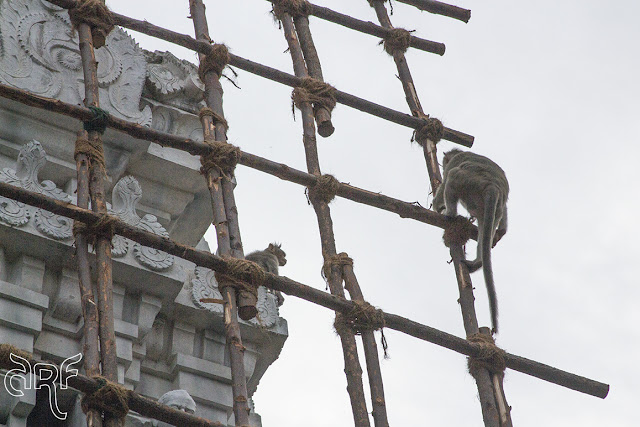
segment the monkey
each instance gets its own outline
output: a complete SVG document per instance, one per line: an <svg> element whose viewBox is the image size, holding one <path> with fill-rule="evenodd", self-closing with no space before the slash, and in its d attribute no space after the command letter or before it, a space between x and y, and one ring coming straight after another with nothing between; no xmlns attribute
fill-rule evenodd
<svg viewBox="0 0 640 427"><path fill-rule="evenodd" d="M270 243L266 249L252 252L246 255L245 259L255 262L261 266L266 272L279 275L279 266L283 266L287 263L286 254L281 248L281 244L275 243ZM277 299L278 306L282 305L284 301L284 297L280 291L273 291Z"/></svg>
<svg viewBox="0 0 640 427"><path fill-rule="evenodd" d="M472 273L482 267L488 294L493 332L498 333L498 313L497 300L491 262L491 249L500 238L507 232L507 209L506 204L509 191L509 185L504 171L494 162L488 158L474 153L454 149L444 153L443 168L443 181L436 192L433 203L434 209L450 218L457 217L457 205L460 201L470 215L478 219L478 239L476 260L462 260Z"/></svg>

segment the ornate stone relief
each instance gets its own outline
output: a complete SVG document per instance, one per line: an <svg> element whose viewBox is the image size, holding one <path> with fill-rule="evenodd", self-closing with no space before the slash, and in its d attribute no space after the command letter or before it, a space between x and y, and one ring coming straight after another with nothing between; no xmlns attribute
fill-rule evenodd
<svg viewBox="0 0 640 427"><path fill-rule="evenodd" d="M40 183L38 178L39 172L46 163L46 153L38 141L33 140L21 147L16 163L16 169L4 168L0 173L0 181L60 200L69 202L72 198L62 190L56 187L54 182L47 180ZM26 206L21 203L0 196L0 221L13 226L24 226L33 216L37 230L47 236L57 240L64 240L72 237L72 220L40 209Z"/></svg>
<svg viewBox="0 0 640 427"><path fill-rule="evenodd" d="M206 298L211 298L222 299L222 296L218 289L218 285L212 270L199 266L195 268L195 278L192 279L191 295L193 303L197 307L205 309L218 315L222 315L223 309L223 304L207 303L202 303L199 299ZM258 299L257 304L258 314L256 318L252 319L249 323L258 326L269 328L276 324L279 314L276 296L270 292L269 293L265 287L261 286L258 289Z"/></svg>
<svg viewBox="0 0 640 427"><path fill-rule="evenodd" d="M132 176L125 176L117 182L113 189L112 196L112 204L111 213L119 218L128 224L159 235L168 237L168 233L154 215L147 214L141 219L136 212L136 207L142 196L142 190L137 180ZM113 247L112 252L112 256L117 257L122 257L126 255L133 243L133 253L136 260L142 265L154 271L161 271L166 270L172 266L174 262L173 255L134 243L129 240L121 236L114 236L112 243Z"/></svg>
<svg viewBox="0 0 640 427"><path fill-rule="evenodd" d="M0 2L0 82L44 96L58 99L73 104L81 104L84 95L82 69L76 32L72 29L67 11L43 0L5 0ZM147 106L140 112L139 103L146 75L146 61L140 48L121 28L115 28L108 36L105 47L96 50L101 107L118 117L144 125L151 125L151 110Z"/></svg>

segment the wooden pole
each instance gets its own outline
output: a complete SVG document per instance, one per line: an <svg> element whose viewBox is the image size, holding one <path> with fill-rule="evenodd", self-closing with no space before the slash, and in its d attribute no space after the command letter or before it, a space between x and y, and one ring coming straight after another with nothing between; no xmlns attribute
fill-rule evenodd
<svg viewBox="0 0 640 427"><path fill-rule="evenodd" d="M222 292L224 300L224 317L226 342L229 353L232 379L233 408L236 426L249 426L249 415L248 396L244 363L244 352L238 319L239 310L245 309L245 320L255 317L257 297L247 292L239 291L237 296L235 288L220 282L219 287ZM231 181L213 168L204 173L212 198L212 205L218 241L218 251L220 255L243 258L243 254L232 186ZM222 88L219 82L220 77L212 70L204 75L205 91L206 105L223 118L222 99ZM204 4L202 0L189 0L190 15L193 21L197 40L210 40ZM204 137L214 136L219 141L226 141L226 129L223 123L213 123L210 116L202 116ZM231 236L234 236L235 246L231 247ZM226 208L229 202L233 203L233 209ZM200 53L200 62L204 61L204 55ZM233 215L236 221L229 221Z"/></svg>
<svg viewBox="0 0 640 427"><path fill-rule="evenodd" d="M361 333L362 338L372 402L372 414L375 427L389 427L388 417L387 419L386 401L384 395L383 383L376 341L373 331L369 330ZM345 282L345 287L354 301L365 301L360 287L353 269L353 265L343 265L343 274Z"/></svg>
<svg viewBox="0 0 640 427"><path fill-rule="evenodd" d="M436 14L453 18L467 23L470 19L471 11L466 9L433 0L397 0L401 3L411 5L421 10Z"/></svg>
<svg viewBox="0 0 640 427"><path fill-rule="evenodd" d="M100 349L102 365L102 375L110 381L118 383L117 361L113 311L113 296L111 250L111 238L103 236L97 236L95 246L97 269L97 279ZM78 28L80 54L83 66L85 85L85 107L99 107L99 95L97 69L90 26L82 22ZM104 182L106 172L103 165L90 161L89 169L91 205L94 212L106 214L107 210L105 197ZM104 424L108 427L122 426L122 420L105 415ZM100 141L100 147L102 148L101 134L92 130L89 134L90 139Z"/></svg>
<svg viewBox="0 0 640 427"><path fill-rule="evenodd" d="M347 382L347 389L350 399L355 427L370 427L362 380L362 370L358 356L355 338L353 332L342 330L337 331L341 341L343 352ZM310 102L303 101L299 103L303 124L303 141L308 172L316 176L321 175L317 151L313 110ZM328 204L324 201L309 197L316 214L320 233L323 258L327 261L337 254L332 221ZM303 56L293 25L293 20L289 14L284 13L280 18L291 56L296 77L307 77L308 75ZM342 285L342 272L338 266L332 265L331 270L327 273L326 277L331 294L344 298L344 291Z"/></svg>
<svg viewBox="0 0 640 427"><path fill-rule="evenodd" d="M115 233L148 247L159 250L240 280L244 278L231 270L229 261L208 252L201 251L174 241L167 237L160 236L129 225L120 220L115 219L113 223ZM596 397L604 398L608 395L609 385L570 373L517 355L505 353L505 361L507 367L534 377ZM466 340L395 314L383 313L386 327L468 356L479 356L481 350L479 346ZM100 220L102 216L89 210L8 184L0 182L0 195L60 215L92 225ZM347 313L353 309L353 303L342 298L303 284L286 277L267 273L264 286L305 300L332 310Z"/></svg>
<svg viewBox="0 0 640 427"><path fill-rule="evenodd" d="M83 331L83 352L85 372L87 376L92 377L100 375L99 330L99 317L92 284L88 252L87 236L78 232L75 236L75 243L82 311L84 320ZM86 154L78 154L76 158L77 176L77 206L84 209L89 207L89 164ZM86 414L88 427L102 427L102 418L100 412L90 407ZM79 138L88 139L88 133L83 130L78 133Z"/></svg>
<svg viewBox="0 0 640 427"><path fill-rule="evenodd" d="M145 21L137 20L113 12L114 23L123 27L146 34L150 36L162 39L200 53L207 54L213 49L210 43L197 40L187 35L168 30ZM420 119L341 91L337 89L336 94L337 102L386 120L411 128L418 129L424 125L424 121ZM230 54L230 65L270 80L292 87L301 86L301 79L273 68L245 59L234 54ZM465 133L445 127L443 131L443 139L468 147L473 145L474 137ZM48 0L49 2L65 8L73 7L78 0Z"/></svg>

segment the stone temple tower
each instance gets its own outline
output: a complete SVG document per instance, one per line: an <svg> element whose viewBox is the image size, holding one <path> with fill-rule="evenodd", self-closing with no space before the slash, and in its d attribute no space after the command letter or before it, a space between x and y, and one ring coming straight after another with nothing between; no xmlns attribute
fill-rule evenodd
<svg viewBox="0 0 640 427"><path fill-rule="evenodd" d="M119 383L146 395L212 420L233 426L231 378L220 305L200 303L202 297L220 297L212 271L118 236L113 239L114 310ZM10 343L39 357L58 362L82 352L83 326L71 220L0 197L0 343ZM110 212L127 223L201 249L209 249L202 237L211 222L210 196L199 172L199 159L186 153L108 130L104 135ZM146 52L122 29L113 30L105 47L96 50L101 106L116 117L196 140L203 139L197 112L203 104L203 89L195 66L164 52ZM43 0L1 0L0 5L0 83L73 104L82 104L84 90L77 36L72 29L67 12ZM65 201L75 202L76 178L73 141L82 124L76 120L0 98L0 180ZM37 378L17 384L23 395L16 396L0 384L0 426L83 426L87 424L79 404L79 394L73 389L57 389L59 409L69 415L63 422L52 416L47 389L36 390ZM258 302L259 317L249 322L241 322L249 396L254 393L263 374L277 358L287 337L287 322L279 316L276 296L260 287ZM150 426L160 424L130 412L125 425ZM260 417L254 412L251 425L261 426Z"/></svg>

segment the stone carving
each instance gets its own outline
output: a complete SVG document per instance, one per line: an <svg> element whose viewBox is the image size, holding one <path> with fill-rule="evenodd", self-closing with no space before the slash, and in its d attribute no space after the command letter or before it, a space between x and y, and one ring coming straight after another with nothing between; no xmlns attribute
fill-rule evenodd
<svg viewBox="0 0 640 427"><path fill-rule="evenodd" d="M49 180L39 182L38 173L46 163L46 153L38 141L33 140L21 147L16 163L16 169L4 168L0 173L0 181L60 200L69 202L71 197ZM72 220L43 210L27 207L23 204L6 198L0 198L0 220L14 226L21 226L27 224L32 216L35 216L35 226L42 234L57 240L64 240L72 237ZM31 215L34 209L36 214Z"/></svg>
<svg viewBox="0 0 640 427"><path fill-rule="evenodd" d="M44 96L55 98L73 104L81 104L83 99L83 76L76 32L72 28L66 10L42 0L5 0L0 3L0 15L2 19L0 30L0 81L7 84ZM147 106L140 112L139 105L146 74L146 62L141 49L121 28L116 28L107 37L106 46L96 50L101 107L118 117L144 125L151 125L151 111Z"/></svg>
<svg viewBox="0 0 640 427"><path fill-rule="evenodd" d="M186 390L180 389L170 391L162 395L158 400L159 403L190 414L194 414L196 409L196 403ZM169 427L171 424L140 416L129 414L125 422L125 427Z"/></svg>
<svg viewBox="0 0 640 427"><path fill-rule="evenodd" d="M187 111L191 110L198 104L203 101L204 91L204 86L198 77L197 67L188 61L179 59L169 52L164 52L156 51L154 52L144 51L147 61L147 78L145 88L153 98L162 102Z"/></svg>
<svg viewBox="0 0 640 427"><path fill-rule="evenodd" d="M154 215L147 214L141 219L136 212L136 206L142 196L142 190L137 180L132 176L125 176L117 182L113 189L112 196L112 201L113 205L111 209L112 213L128 224L162 236L168 236L168 233ZM133 253L135 258L139 263L152 270L157 271L162 271L171 267L174 262L174 257L166 252L159 251L155 249L143 246L138 243L133 243ZM121 236L114 236L112 241L113 247L112 255L116 257L122 257L128 252L130 245L129 240Z"/></svg>
<svg viewBox="0 0 640 427"><path fill-rule="evenodd" d="M195 276L192 280L191 285L191 295L193 303L197 307L205 309L218 315L222 315L223 309L223 305L214 303L202 303L199 299L206 298L211 298L222 299L222 296L218 289L218 285L212 270L199 266L195 268ZM261 327L270 328L276 324L279 314L276 296L267 290L263 285L258 288L258 300L256 306L258 313L256 317L248 322Z"/></svg>

